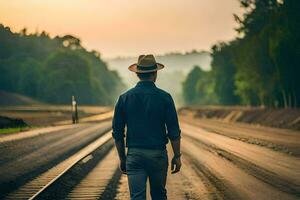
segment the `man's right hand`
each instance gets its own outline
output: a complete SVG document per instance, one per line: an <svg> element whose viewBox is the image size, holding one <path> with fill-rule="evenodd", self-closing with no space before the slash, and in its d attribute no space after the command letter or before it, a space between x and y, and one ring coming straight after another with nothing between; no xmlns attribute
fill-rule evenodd
<svg viewBox="0 0 300 200"><path fill-rule="evenodd" d="M171 162L171 173L174 174L180 171L181 165L181 161L180 157L173 157L172 161Z"/></svg>

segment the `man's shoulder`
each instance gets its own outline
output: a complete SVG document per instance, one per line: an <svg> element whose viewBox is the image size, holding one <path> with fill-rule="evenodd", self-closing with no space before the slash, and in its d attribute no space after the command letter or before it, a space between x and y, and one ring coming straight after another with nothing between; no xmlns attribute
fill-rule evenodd
<svg viewBox="0 0 300 200"><path fill-rule="evenodd" d="M135 87L131 87L133 88L130 88L123 92L120 96L121 97L127 96L127 95L132 93L135 92L136 88Z"/></svg>
<svg viewBox="0 0 300 200"><path fill-rule="evenodd" d="M157 87L157 90L159 94L167 98L172 98L171 94L166 91L162 89Z"/></svg>
<svg viewBox="0 0 300 200"><path fill-rule="evenodd" d="M173 99L170 93L162 89L157 87L157 92L162 99L164 99L164 101L168 104L172 103L173 101Z"/></svg>
<svg viewBox="0 0 300 200"><path fill-rule="evenodd" d="M127 97L136 92L136 87L134 87L127 89L127 90L120 94L119 99L123 100L122 101L126 99L126 97Z"/></svg>

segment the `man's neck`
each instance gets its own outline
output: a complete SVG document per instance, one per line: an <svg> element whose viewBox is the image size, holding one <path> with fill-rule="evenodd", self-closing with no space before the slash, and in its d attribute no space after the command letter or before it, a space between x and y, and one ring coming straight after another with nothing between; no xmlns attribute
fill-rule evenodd
<svg viewBox="0 0 300 200"><path fill-rule="evenodd" d="M151 79L146 79L148 80L140 80L140 82L155 82L155 81Z"/></svg>

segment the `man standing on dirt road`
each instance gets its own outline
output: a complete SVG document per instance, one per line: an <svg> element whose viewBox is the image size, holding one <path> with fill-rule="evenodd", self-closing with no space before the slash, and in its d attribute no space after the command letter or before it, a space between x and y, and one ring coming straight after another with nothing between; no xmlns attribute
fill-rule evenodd
<svg viewBox="0 0 300 200"><path fill-rule="evenodd" d="M153 200L163 200L167 199L167 192L165 188L168 168L168 158L166 145L170 139L174 155L171 162L171 167L172 173L177 173L181 169L180 136L180 131L177 114L173 100L170 94L156 87L155 83L157 76L157 71L165 67L161 64L156 62L153 55L141 55L138 59L138 63L129 66L129 70L136 73L140 80L135 87L129 90L120 96L115 107L113 122L113 136L120 160L120 169L122 173L127 174L131 200L146 200L146 186L147 178L149 178L151 196ZM126 128L126 148L128 146L127 157L125 151L125 144L124 140L125 134L125 126Z"/></svg>

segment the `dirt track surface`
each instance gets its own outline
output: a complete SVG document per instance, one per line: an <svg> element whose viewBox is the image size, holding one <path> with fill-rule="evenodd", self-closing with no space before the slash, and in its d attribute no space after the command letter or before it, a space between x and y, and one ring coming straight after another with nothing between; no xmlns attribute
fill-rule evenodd
<svg viewBox="0 0 300 200"><path fill-rule="evenodd" d="M251 144L203 129L198 126L182 123L183 138L183 151L187 157L191 159L191 161L209 180L211 187L214 187L221 197L227 199L299 199L300 191L300 161L298 157L293 156L254 144Z"/></svg>
<svg viewBox="0 0 300 200"><path fill-rule="evenodd" d="M182 158L183 166L181 172L173 175L169 173L167 185L169 199L241 199L250 200L265 199L291 200L300 198L300 161L298 156L293 155L257 144L253 144L231 137L229 131L225 134L221 134L210 131L203 128L194 121L181 119L182 137L182 150L183 154ZM126 183L126 176L121 176L115 199L128 199L128 187ZM283 132L283 138L277 138L278 141L286 141L288 145L289 137L296 137L293 139L299 139L300 135L290 135L284 130L277 129L274 133L277 137ZM252 126L243 126L243 130L238 125L236 129L232 123L232 131L244 131L248 130L249 134L255 133L256 128ZM262 137L258 134L264 133L264 129L261 127L257 129L257 137ZM170 158L172 155L170 145L168 148ZM290 141L293 145L300 140L295 141ZM219 127L217 123L213 125ZM255 134L251 136L255 139ZM266 130L271 131L267 127Z"/></svg>
<svg viewBox="0 0 300 200"><path fill-rule="evenodd" d="M300 199L300 166L299 149L300 133L286 130L265 128L239 124L225 123L210 120L202 121L181 117L182 141L182 170L175 175L168 174L167 190L169 199L247 199L270 199L287 200ZM7 182L18 176L25 175L25 172L30 172L40 173L34 169L44 166L51 167L51 162L56 162L74 153L76 149L99 135L110 126L110 122L104 122L99 124L83 124L73 129L59 130L34 137L7 143L0 143L0 151L1 155L0 162L1 183ZM86 193L85 188L91 190L86 199L114 199L125 200L129 199L127 180L125 175L121 175L118 170L118 158L114 147L100 161L93 170L88 173L83 180L78 182L72 191L68 191L67 198L74 199L76 195ZM173 153L168 145L169 161ZM19 179L25 183L27 179Z"/></svg>

